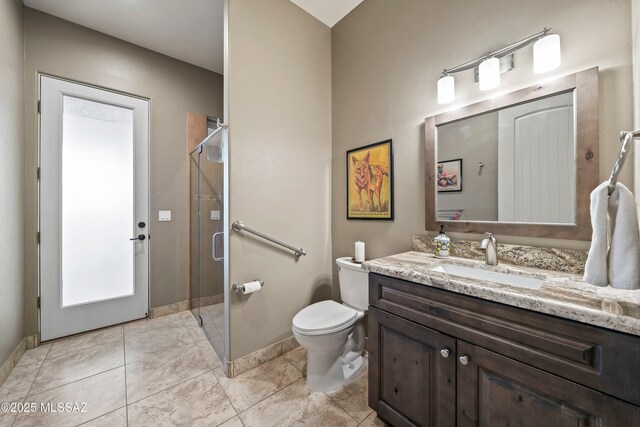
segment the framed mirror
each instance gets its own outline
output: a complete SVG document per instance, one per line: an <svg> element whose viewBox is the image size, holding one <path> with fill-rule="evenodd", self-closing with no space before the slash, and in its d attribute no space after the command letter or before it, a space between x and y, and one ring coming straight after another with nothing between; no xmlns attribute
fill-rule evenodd
<svg viewBox="0 0 640 427"><path fill-rule="evenodd" d="M599 119L598 114L598 68L587 70L427 118L425 122L426 168L426 231L437 231L443 223L449 231L475 233L491 232L496 234L581 240L590 240L591 234L589 207L589 194L598 184Z"/></svg>

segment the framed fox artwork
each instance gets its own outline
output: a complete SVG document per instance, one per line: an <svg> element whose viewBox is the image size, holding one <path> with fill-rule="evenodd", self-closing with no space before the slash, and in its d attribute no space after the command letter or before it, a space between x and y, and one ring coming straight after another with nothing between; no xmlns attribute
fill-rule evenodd
<svg viewBox="0 0 640 427"><path fill-rule="evenodd" d="M388 140L347 151L347 219L374 220L393 220L394 216L393 191L393 159L392 140Z"/></svg>

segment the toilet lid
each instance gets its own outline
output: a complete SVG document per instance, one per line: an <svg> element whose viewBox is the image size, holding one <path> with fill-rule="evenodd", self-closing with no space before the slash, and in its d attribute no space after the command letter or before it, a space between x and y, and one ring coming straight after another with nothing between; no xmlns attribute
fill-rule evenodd
<svg viewBox="0 0 640 427"><path fill-rule="evenodd" d="M293 319L293 329L300 334L315 335L341 330L352 325L356 322L358 315L357 311L334 301L328 300L310 305L299 312Z"/></svg>

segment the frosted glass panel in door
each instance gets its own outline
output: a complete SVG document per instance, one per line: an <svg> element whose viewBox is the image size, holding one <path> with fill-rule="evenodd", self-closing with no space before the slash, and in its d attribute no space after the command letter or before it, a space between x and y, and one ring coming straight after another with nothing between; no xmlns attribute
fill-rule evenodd
<svg viewBox="0 0 640 427"><path fill-rule="evenodd" d="M129 239L135 234L134 201L134 181L133 110L122 107L65 95L63 99L62 162L62 306L65 307L127 296L134 294L134 246Z"/></svg>

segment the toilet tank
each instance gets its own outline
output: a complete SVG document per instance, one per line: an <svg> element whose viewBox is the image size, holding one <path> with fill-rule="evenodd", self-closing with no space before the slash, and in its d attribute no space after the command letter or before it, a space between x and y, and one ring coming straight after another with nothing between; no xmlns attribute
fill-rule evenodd
<svg viewBox="0 0 640 427"><path fill-rule="evenodd" d="M362 269L361 265L353 262L351 257L343 257L336 260L338 266L339 276L339 282L342 301L352 307L364 311L368 310L369 300L368 289L369 291L368 272Z"/></svg>

